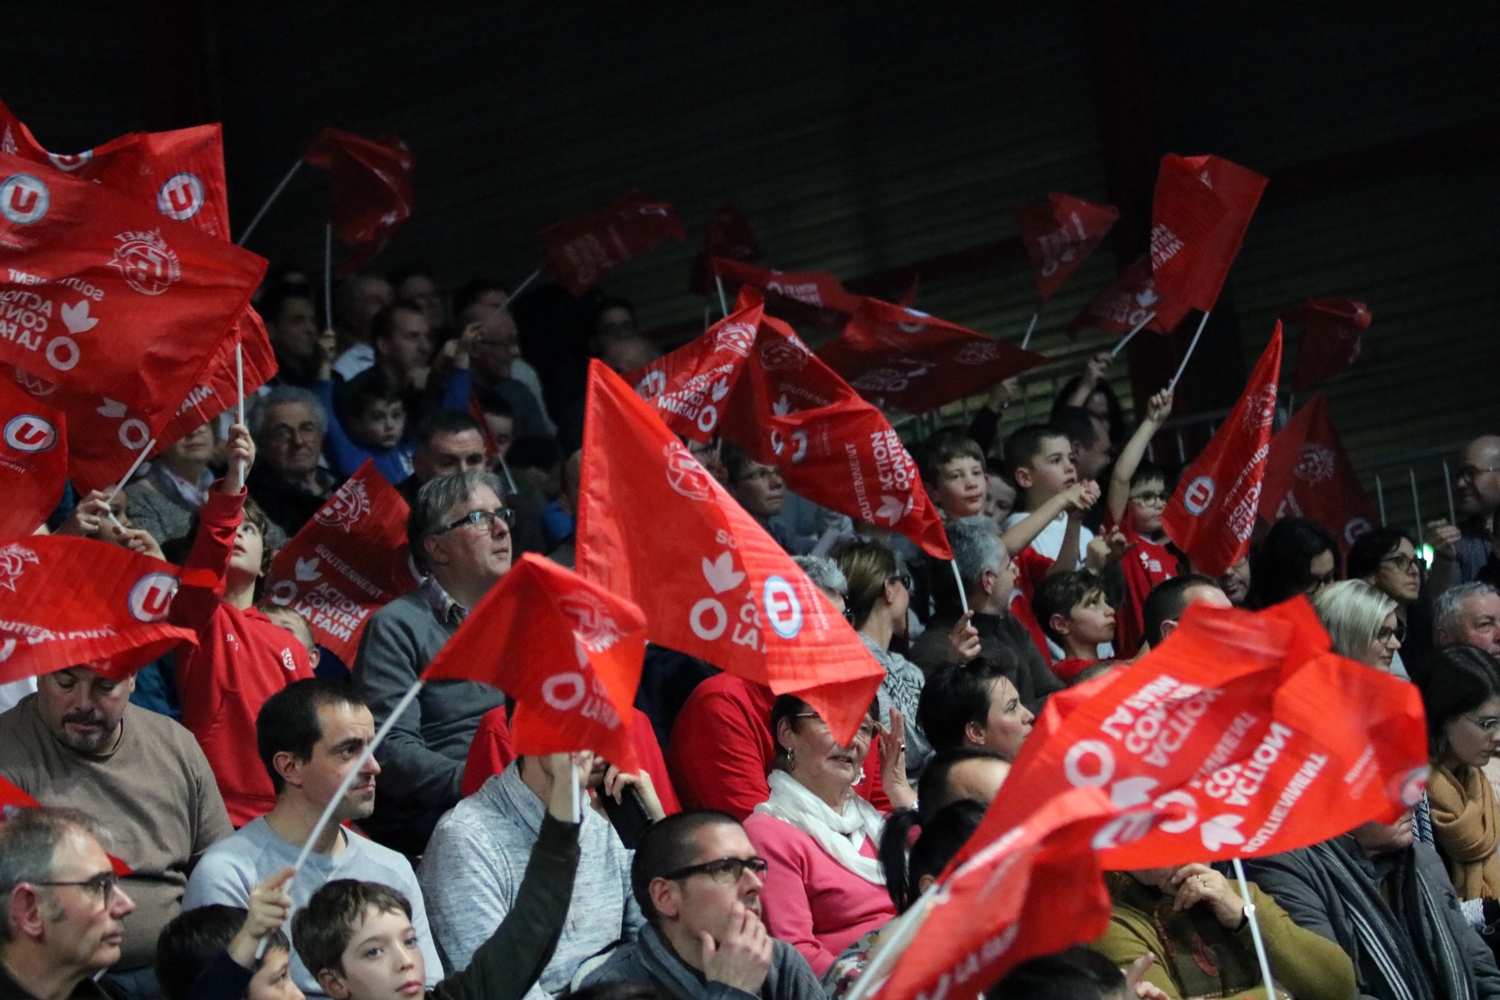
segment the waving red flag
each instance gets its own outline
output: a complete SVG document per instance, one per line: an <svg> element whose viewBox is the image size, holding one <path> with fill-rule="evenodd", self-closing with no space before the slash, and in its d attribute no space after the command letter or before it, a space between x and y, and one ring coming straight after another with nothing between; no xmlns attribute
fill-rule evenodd
<svg viewBox="0 0 1500 1000"><path fill-rule="evenodd" d="M384 248L397 227L412 213L414 164L408 146L394 135L389 135L373 140L325 126L304 155L303 161L330 172L329 221L337 238L355 249L339 266L334 276L342 278L358 270Z"/></svg>
<svg viewBox="0 0 1500 1000"><path fill-rule="evenodd" d="M563 285L575 296L581 295L616 267L638 257L667 238L684 240L686 235L670 203L652 201L639 191L631 190L608 208L568 218L543 229L539 234L549 258L543 269L544 275Z"/></svg>
<svg viewBox="0 0 1500 1000"><path fill-rule="evenodd" d="M806 322L819 328L841 328L860 306L861 297L848 292L834 275L825 271L785 272L767 269L724 257L713 257L712 271L726 280L732 290L736 287L750 287L763 295L770 310L793 321Z"/></svg>
<svg viewBox="0 0 1500 1000"><path fill-rule="evenodd" d="M1123 335L1144 322L1144 329L1158 333L1167 333L1156 320L1152 319L1159 301L1147 259L1143 257L1124 271L1092 298L1065 329L1069 337L1075 341L1083 328L1096 328L1108 334Z"/></svg>
<svg viewBox="0 0 1500 1000"><path fill-rule="evenodd" d="M855 632L803 572L702 466L627 384L598 361L591 361L580 494L577 565L580 575L644 610L651 640L702 659L776 693L794 693L813 705L841 741L851 740L884 675Z"/></svg>
<svg viewBox="0 0 1500 1000"><path fill-rule="evenodd" d="M1094 841L1105 869L1122 870L1279 853L1328 839L1369 820L1388 821L1420 800L1427 771L1427 747L1422 703L1413 685L1330 652L1328 639L1305 597L1259 612L1192 605L1167 641L1130 666L1049 700L1036 733L1024 745L1001 795L960 858L1021 823L1032 804L1069 787L1099 787L1126 813L1101 830Z"/></svg>
<svg viewBox="0 0 1500 1000"><path fill-rule="evenodd" d="M864 298L841 337L820 349L817 355L861 394L879 406L894 405L913 413L922 413L985 389L1046 362L1045 357L912 309Z"/></svg>
<svg viewBox="0 0 1500 1000"><path fill-rule="evenodd" d="M565 568L529 552L480 601L422 674L423 681L446 679L478 681L498 688L517 702L509 724L515 752L530 755L592 750L627 772L639 770L631 740L632 706L642 669L646 638L646 619L641 609Z"/></svg>
<svg viewBox="0 0 1500 1000"><path fill-rule="evenodd" d="M368 459L295 536L278 552L266 581L265 592L273 604L294 608L308 620L318 643L333 652L343 662L352 664L365 623L373 612L417 586L409 566L407 532L408 505Z"/></svg>
<svg viewBox="0 0 1500 1000"><path fill-rule="evenodd" d="M1264 478L1261 509L1270 521L1289 516L1306 517L1325 527L1338 538L1345 555L1358 537L1374 528L1380 521L1336 432L1321 394L1315 394L1271 440Z"/></svg>
<svg viewBox="0 0 1500 1000"><path fill-rule="evenodd" d="M1031 262L1041 301L1046 303L1057 290L1091 255L1119 218L1119 210L1111 206L1097 205L1063 193L1050 193L1046 201L1019 204L1014 210L1021 238Z"/></svg>
<svg viewBox="0 0 1500 1000"><path fill-rule="evenodd" d="M661 418L675 434L705 443L712 437L729 402L729 398L754 347L764 313L764 305L756 300L742 303L730 314L699 337L642 368L623 376L642 397L655 405Z"/></svg>
<svg viewBox="0 0 1500 1000"><path fill-rule="evenodd" d="M1209 312L1213 308L1268 179L1217 156L1185 157L1169 154L1163 157L1154 196L1150 254L1151 267L1160 301L1157 306L1161 328L1172 330L1191 308Z"/></svg>
<svg viewBox="0 0 1500 1000"><path fill-rule="evenodd" d="M184 642L197 646L196 632L167 623L167 615L179 585L213 587L217 579L207 570L187 570L106 542L67 536L37 536L0 546L0 684L80 665L109 676L123 677Z"/></svg>
<svg viewBox="0 0 1500 1000"><path fill-rule="evenodd" d="M77 154L47 153L24 124L0 103L0 152L60 170L86 181L95 182L174 221L186 223L213 237L229 240L229 227L221 129L217 123L158 133L133 133L118 137L97 148Z"/></svg>
<svg viewBox="0 0 1500 1000"><path fill-rule="evenodd" d="M1360 355L1362 334L1369 327L1372 317L1365 303L1345 298L1327 298L1308 301L1282 314L1283 322L1303 324L1292 391L1302 392L1313 388L1351 366Z"/></svg>
<svg viewBox="0 0 1500 1000"><path fill-rule="evenodd" d="M1096 830L1118 811L1098 789L1084 788L1068 790L1047 801L1005 836L994 841L951 874L933 896L920 903L902 919L922 922L885 983L872 994L878 1000L913 1000L918 997L972 1000L1023 961L1095 939L1107 928L1112 905L1091 840Z"/></svg>
<svg viewBox="0 0 1500 1000"><path fill-rule="evenodd" d="M158 443L152 457L226 411L235 408L238 402L239 380L236 346L241 346L243 355L243 387L247 400L277 373L278 366L262 319L254 309L248 306L237 321L235 336L224 339L175 415L156 435Z"/></svg>
<svg viewBox="0 0 1500 1000"><path fill-rule="evenodd" d="M1282 348L1282 331L1280 322L1234 408L1199 457L1181 474L1178 485L1163 514L1163 526L1170 539L1190 558L1194 571L1217 577L1246 555L1258 510L1275 413Z"/></svg>
<svg viewBox="0 0 1500 1000"><path fill-rule="evenodd" d="M29 536L42 524L61 500L67 475L66 415L25 392L10 379L0 378L0 492L7 499L0 513L0 540Z"/></svg>
<svg viewBox="0 0 1500 1000"><path fill-rule="evenodd" d="M689 290L694 294L707 297L714 295L715 283L711 260L716 257L751 264L763 255L748 221L734 206L726 204L715 209L710 216L704 248L694 260L689 277Z"/></svg>

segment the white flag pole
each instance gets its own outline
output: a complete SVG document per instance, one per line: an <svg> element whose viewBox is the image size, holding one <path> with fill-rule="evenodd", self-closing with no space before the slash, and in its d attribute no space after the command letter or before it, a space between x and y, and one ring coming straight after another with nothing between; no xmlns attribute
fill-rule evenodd
<svg viewBox="0 0 1500 1000"><path fill-rule="evenodd" d="M262 205L244 231L236 241L236 245L243 246L254 231L264 216L303 164L303 160L299 157Z"/></svg>
<svg viewBox="0 0 1500 1000"><path fill-rule="evenodd" d="M523 291L531 285L535 280L541 276L541 268L534 271L511 292L508 298L506 308L509 308L510 304L521 295Z"/></svg>
<svg viewBox="0 0 1500 1000"><path fill-rule="evenodd" d="M1187 351L1182 360L1176 373L1167 386L1167 391L1172 392L1182 375L1188 362L1197 346L1209 318L1210 312L1204 312L1203 316Z"/></svg>
<svg viewBox="0 0 1500 1000"><path fill-rule="evenodd" d="M1274 983L1256 914L1256 908L1252 902L1247 881L1241 860L1237 857L1232 859L1233 867L1237 878L1250 927L1254 949L1257 956L1268 999L1278 995L1274 987Z"/></svg>
<svg viewBox="0 0 1500 1000"><path fill-rule="evenodd" d="M1039 318L1039 311L1033 313L1020 346L1023 350L1027 349L1037 323Z"/></svg>
<svg viewBox="0 0 1500 1000"><path fill-rule="evenodd" d="M721 306L722 315L727 317L728 313L728 308L727 299L721 276L715 274L715 280L717 291Z"/></svg>
<svg viewBox="0 0 1500 1000"><path fill-rule="evenodd" d="M1117 344L1111 351L1111 356L1114 357L1120 353L1130 341L1134 337L1148 324L1155 318L1156 313L1153 311L1133 327Z"/></svg>
<svg viewBox="0 0 1500 1000"><path fill-rule="evenodd" d="M238 399L236 411L236 423L243 426L245 422L245 403L242 341L237 339L236 350L236 368ZM243 486L247 472L244 461L240 460L237 464L239 481Z"/></svg>

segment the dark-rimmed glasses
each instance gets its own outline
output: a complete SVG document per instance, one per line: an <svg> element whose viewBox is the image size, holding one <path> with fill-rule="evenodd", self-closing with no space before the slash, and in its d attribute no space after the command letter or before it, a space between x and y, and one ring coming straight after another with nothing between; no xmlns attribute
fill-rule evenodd
<svg viewBox="0 0 1500 1000"><path fill-rule="evenodd" d="M508 528L514 528L515 512L509 508L497 508L492 510L486 509L477 509L431 532L432 535L442 534L466 526L481 526L487 531L492 531L495 520L503 520Z"/></svg>
<svg viewBox="0 0 1500 1000"><path fill-rule="evenodd" d="M31 882L36 886L58 887L69 886L79 887L100 899L101 903L107 906L113 898L118 884L118 876L114 871L100 873L85 880L61 881L55 880Z"/></svg>
<svg viewBox="0 0 1500 1000"><path fill-rule="evenodd" d="M743 858L729 857L689 866L668 873L661 877L671 881L681 880L699 874L704 874L722 884L730 885L738 883L747 869L754 872L758 876L765 876L769 863L763 858L756 856L747 859Z"/></svg>

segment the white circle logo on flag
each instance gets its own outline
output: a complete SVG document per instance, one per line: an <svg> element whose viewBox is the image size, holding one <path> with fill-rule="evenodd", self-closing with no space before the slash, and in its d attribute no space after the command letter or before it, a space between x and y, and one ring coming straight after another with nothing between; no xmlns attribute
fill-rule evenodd
<svg viewBox="0 0 1500 1000"><path fill-rule="evenodd" d="M578 706L583 700L587 692L586 683L582 675L574 671L550 676L542 685L542 697L548 705L560 711L568 711Z"/></svg>
<svg viewBox="0 0 1500 1000"><path fill-rule="evenodd" d="M179 582L176 576L158 572L147 574L139 579L129 593L128 604L131 615L141 622L151 623L162 620L167 616L171 601L178 588Z"/></svg>
<svg viewBox="0 0 1500 1000"><path fill-rule="evenodd" d="M11 175L0 183L0 213L11 222L22 225L36 222L46 214L50 203L50 192L46 185L33 175L20 173Z"/></svg>
<svg viewBox="0 0 1500 1000"><path fill-rule="evenodd" d="M330 527L342 528L347 534L371 510L371 502L363 482L356 479L350 479L338 490L326 505L318 510L313 518L320 524Z"/></svg>
<svg viewBox="0 0 1500 1000"><path fill-rule="evenodd" d="M47 153L49 160L59 169L66 172L71 172L83 166L92 160L93 154L92 149L76 154L65 154Z"/></svg>
<svg viewBox="0 0 1500 1000"><path fill-rule="evenodd" d="M1343 531L1345 542L1351 545L1361 536L1373 530L1373 526L1365 517L1355 516L1345 524Z"/></svg>
<svg viewBox="0 0 1500 1000"><path fill-rule="evenodd" d="M763 602L767 620L777 635L786 640L794 639L799 633L803 623L803 610L793 586L781 576L774 575L767 578L763 588Z"/></svg>
<svg viewBox="0 0 1500 1000"><path fill-rule="evenodd" d="M174 175L164 182L159 190L157 201L158 210L163 215L177 221L187 221L196 215L205 203L205 188L198 176L190 172L182 172Z"/></svg>
<svg viewBox="0 0 1500 1000"><path fill-rule="evenodd" d="M21 414L8 421L4 428L4 439L7 445L18 451L33 453L43 452L53 448L58 439L57 430L53 424L38 416L29 414Z"/></svg>
<svg viewBox="0 0 1500 1000"><path fill-rule="evenodd" d="M1216 489L1214 481L1211 477L1204 475L1196 478L1189 484L1184 494L1184 505L1188 512L1195 516L1201 515L1212 503Z"/></svg>
<svg viewBox="0 0 1500 1000"><path fill-rule="evenodd" d="M1305 442L1297 463L1293 470L1295 476L1311 485L1331 479L1335 473L1336 457L1329 448L1316 442Z"/></svg>
<svg viewBox="0 0 1500 1000"><path fill-rule="evenodd" d="M713 498L712 478L687 449L678 442L674 441L664 446L664 452L667 459L667 476L671 487L682 495L694 500L709 501Z"/></svg>

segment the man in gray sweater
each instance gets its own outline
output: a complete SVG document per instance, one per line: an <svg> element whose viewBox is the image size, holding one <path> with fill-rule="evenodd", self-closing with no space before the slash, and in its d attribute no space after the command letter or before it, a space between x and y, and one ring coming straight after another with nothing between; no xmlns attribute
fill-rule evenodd
<svg viewBox="0 0 1500 1000"><path fill-rule="evenodd" d="M511 514L502 504L500 483L491 473L475 470L433 480L422 486L407 525L412 560L426 576L422 586L376 612L366 626L353 667L354 688L380 726L476 603L509 571L512 559ZM459 801L462 774L472 738L484 713L504 703L503 693L481 683L449 680L428 683L395 724L375 755L382 769L381 792L366 830L377 840L407 855L420 855L440 815Z"/></svg>
<svg viewBox="0 0 1500 1000"><path fill-rule="evenodd" d="M708 809L679 813L653 825L641 836L632 865L631 882L635 897L648 922L635 942L623 945L584 980L584 985L620 980L648 984L672 1000L822 1000L824 991L809 965L795 948L770 936L760 920L762 880L767 864L757 856L742 826L730 815Z"/></svg>

